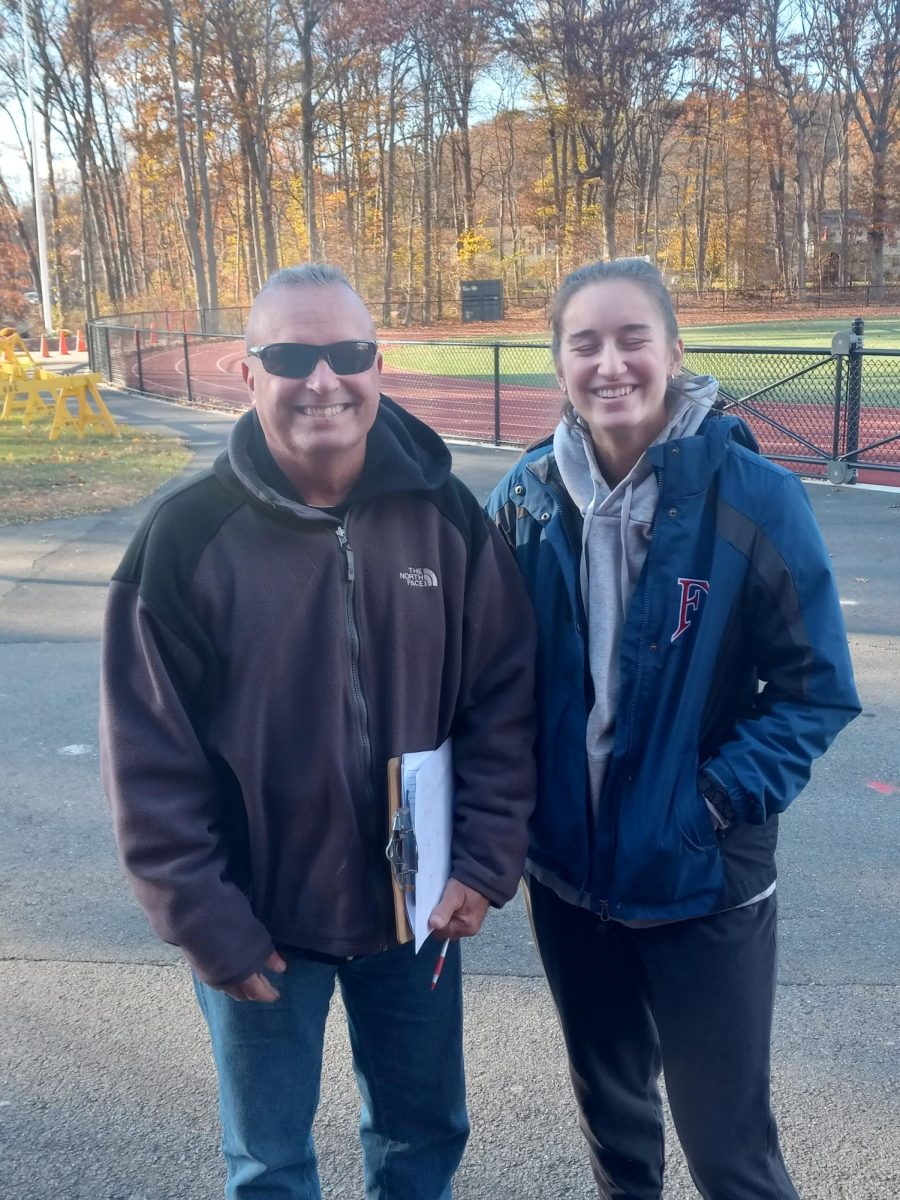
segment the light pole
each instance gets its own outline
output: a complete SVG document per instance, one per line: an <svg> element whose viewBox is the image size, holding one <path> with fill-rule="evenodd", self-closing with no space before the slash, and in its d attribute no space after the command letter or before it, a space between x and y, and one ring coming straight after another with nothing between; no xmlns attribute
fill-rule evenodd
<svg viewBox="0 0 900 1200"><path fill-rule="evenodd" d="M43 196L41 184L39 164L40 157L35 105L33 97L30 38L26 0L21 0L23 40L23 51L27 90L29 122L29 138L31 151L35 216L37 235L43 322L45 330L49 332L53 327L52 319L46 232L43 209Z"/></svg>

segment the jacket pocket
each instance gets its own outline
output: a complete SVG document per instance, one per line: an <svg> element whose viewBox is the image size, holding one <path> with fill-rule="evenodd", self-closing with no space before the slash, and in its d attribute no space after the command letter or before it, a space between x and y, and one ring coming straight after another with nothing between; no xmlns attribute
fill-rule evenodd
<svg viewBox="0 0 900 1200"><path fill-rule="evenodd" d="M718 845L717 833L705 799L699 791L699 758L696 750L684 756L679 773L674 799L676 821L682 841L690 849L705 853Z"/></svg>

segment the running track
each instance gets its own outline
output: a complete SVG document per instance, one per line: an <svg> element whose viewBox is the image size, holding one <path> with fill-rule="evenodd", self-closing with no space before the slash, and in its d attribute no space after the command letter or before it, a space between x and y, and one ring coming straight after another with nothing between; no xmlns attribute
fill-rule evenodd
<svg viewBox="0 0 900 1200"><path fill-rule="evenodd" d="M385 363L384 391L446 437L493 443L495 435L493 385L489 382L398 370ZM236 409L249 403L239 367L244 354L242 341L224 340L190 346L191 389L194 399ZM500 442L512 445L526 445L550 433L558 419L559 395L557 390L502 384ZM187 389L184 352L180 337L178 346L141 348L141 371L144 389L164 396L185 396ZM830 405L761 403L759 409L786 427L799 430L805 440L830 455L834 408ZM774 458L781 454L812 454L803 444L744 410L739 410L754 431L764 452ZM900 433L900 408L865 408L861 414L861 441L863 445ZM897 471L859 470L859 482L900 487L900 440L873 452L897 463ZM129 387L140 386L134 348L113 357ZM824 468L802 464L805 474L824 475Z"/></svg>

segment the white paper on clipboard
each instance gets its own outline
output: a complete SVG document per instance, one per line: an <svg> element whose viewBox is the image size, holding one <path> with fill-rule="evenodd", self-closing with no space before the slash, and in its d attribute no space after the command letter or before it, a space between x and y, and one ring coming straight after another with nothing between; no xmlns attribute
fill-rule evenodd
<svg viewBox="0 0 900 1200"><path fill-rule="evenodd" d="M415 834L418 860L414 892L408 893L406 898L407 912L414 935L416 954L429 936L428 918L442 896L450 875L454 787L454 773L451 738L434 751L402 755L401 780L405 801L410 807Z"/></svg>

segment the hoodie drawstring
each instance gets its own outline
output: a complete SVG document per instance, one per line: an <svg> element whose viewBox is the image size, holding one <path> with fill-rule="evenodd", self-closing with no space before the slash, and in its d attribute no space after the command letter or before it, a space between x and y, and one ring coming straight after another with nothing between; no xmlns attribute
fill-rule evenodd
<svg viewBox="0 0 900 1200"><path fill-rule="evenodd" d="M628 546L628 530L632 505L632 500L634 487L633 480L629 479L626 485L622 499L620 518L620 548L621 552L620 565L620 597L623 619L626 617L631 595Z"/></svg>

